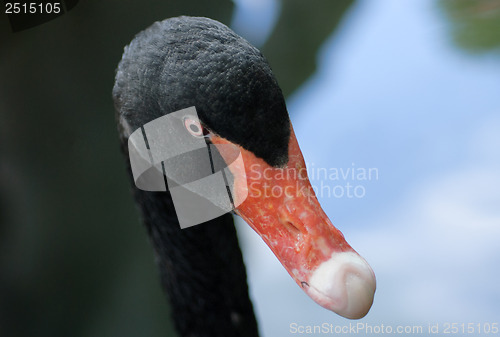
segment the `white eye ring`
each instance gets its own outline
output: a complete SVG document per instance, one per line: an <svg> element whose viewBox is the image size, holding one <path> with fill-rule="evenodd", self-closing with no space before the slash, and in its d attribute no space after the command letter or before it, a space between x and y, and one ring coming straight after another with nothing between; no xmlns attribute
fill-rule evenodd
<svg viewBox="0 0 500 337"><path fill-rule="evenodd" d="M192 135L196 137L203 137L204 135L204 131L202 126L200 122L195 118L191 116L187 116L185 117L184 118L184 125L187 131Z"/></svg>

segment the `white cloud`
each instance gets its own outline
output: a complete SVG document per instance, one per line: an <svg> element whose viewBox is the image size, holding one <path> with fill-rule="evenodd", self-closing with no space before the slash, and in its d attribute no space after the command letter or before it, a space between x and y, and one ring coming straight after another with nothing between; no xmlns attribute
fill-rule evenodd
<svg viewBox="0 0 500 337"><path fill-rule="evenodd" d="M378 303L383 302L381 312L376 315L382 318L390 312L397 315L399 319L409 322L449 320L465 322L499 315L500 311L497 305L493 307L487 303L490 298L500 299L500 274L497 267L500 260L499 240L500 236L500 171L492 168L476 167L449 172L426 182L418 190L409 192L405 202L397 206L397 211L388 212L385 219L380 219L374 223L373 229L351 235L358 246L363 248L378 277L379 288L377 293Z"/></svg>

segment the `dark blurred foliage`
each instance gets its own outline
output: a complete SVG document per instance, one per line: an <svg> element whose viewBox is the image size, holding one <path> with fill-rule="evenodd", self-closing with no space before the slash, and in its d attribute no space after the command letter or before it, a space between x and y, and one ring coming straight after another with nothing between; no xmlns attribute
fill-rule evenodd
<svg viewBox="0 0 500 337"><path fill-rule="evenodd" d="M170 323L168 306L160 287L152 250L133 203L118 142L111 96L115 69L124 47L136 33L158 20L183 14L207 16L229 24L233 6L230 1L120 1L82 1L65 15L37 27L12 34L6 15L0 16L0 337L42 336L164 336L175 335ZM287 0L282 4L283 13L272 36L264 49L287 95L314 72L317 49L336 26L351 1L319 0L305 3L299 0Z"/></svg>
<svg viewBox="0 0 500 337"><path fill-rule="evenodd" d="M160 288L152 251L133 204L119 148L111 96L115 69L124 47L136 33L157 20L186 13L208 16L228 22L233 5L227 0L209 2L170 1L156 2L116 1L84 1L65 15L40 26L13 34L4 15L0 22L0 96L0 130L2 215L0 257L0 336L164 336L172 334L167 304Z"/></svg>
<svg viewBox="0 0 500 337"><path fill-rule="evenodd" d="M354 1L348 0L318 0L307 2L303 0L283 0L281 10L281 15L275 29L263 48L263 53L267 57L283 91L286 96L299 87L316 69L316 52L326 39L337 26L345 12Z"/></svg>
<svg viewBox="0 0 500 337"><path fill-rule="evenodd" d="M500 51L500 0L439 0L439 4L446 14L449 20L451 32L454 42L460 47L472 52L483 52L491 50Z"/></svg>

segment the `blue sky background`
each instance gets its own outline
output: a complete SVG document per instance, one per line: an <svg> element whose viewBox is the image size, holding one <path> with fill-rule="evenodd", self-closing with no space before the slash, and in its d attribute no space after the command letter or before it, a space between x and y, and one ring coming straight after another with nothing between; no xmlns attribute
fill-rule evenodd
<svg viewBox="0 0 500 337"><path fill-rule="evenodd" d="M320 202L332 221L344 234L347 240L372 265L377 277L377 290L374 304L368 316L357 322L391 325L423 325L439 323L442 330L444 323L491 323L500 321L500 244L500 104L498 97L500 90L499 61L491 55L470 55L455 48L450 41L447 23L434 0L398 0L359 1L346 17L339 30L325 42L318 56L318 71L287 102L300 147L309 166L329 168L378 168L378 178L370 181L325 181L331 186L362 185L365 192L363 199L319 195ZM350 322L318 306L299 289L260 238L245 224L239 221L238 226L248 270L251 292L263 336L289 336L289 324L313 325L325 322L347 326ZM234 26L245 20L245 5L236 10ZM273 2L274 11L280 7ZM273 27L268 23L260 27ZM254 18L259 16L247 11Z"/></svg>

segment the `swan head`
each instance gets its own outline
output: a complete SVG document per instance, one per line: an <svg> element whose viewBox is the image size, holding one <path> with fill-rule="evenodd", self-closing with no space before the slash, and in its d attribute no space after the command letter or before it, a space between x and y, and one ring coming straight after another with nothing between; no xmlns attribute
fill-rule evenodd
<svg viewBox="0 0 500 337"><path fill-rule="evenodd" d="M151 159L157 176L169 179L164 162L154 162L152 151L154 145L160 151L187 137L181 142L190 142L191 136L199 137L198 142L227 163L232 210L246 221L262 238L298 285L318 304L345 317L356 319L366 315L372 304L376 286L374 273L366 261L355 252L339 230L335 228L319 204L307 176L306 166L291 124L283 95L267 61L258 50L223 24L206 18L178 17L156 23L141 33L126 47L117 72L113 95L122 137L131 140L137 134L136 147L141 146ZM145 141L152 129L147 127L160 118L189 110L191 115L179 116L180 129L172 132L156 128L155 139L161 138L159 142ZM195 107L196 117L193 116L188 107ZM180 170L179 177L186 171Z"/></svg>

